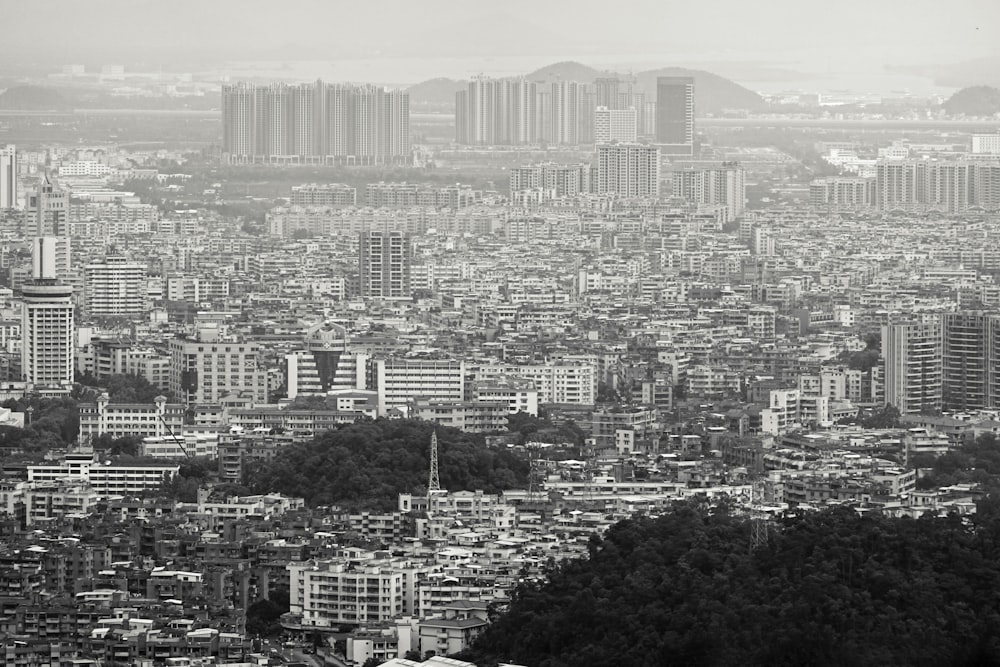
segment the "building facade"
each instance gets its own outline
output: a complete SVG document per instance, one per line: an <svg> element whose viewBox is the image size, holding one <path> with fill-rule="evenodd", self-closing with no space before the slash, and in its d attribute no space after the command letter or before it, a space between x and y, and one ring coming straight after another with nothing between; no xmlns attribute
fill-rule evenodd
<svg viewBox="0 0 1000 667"><path fill-rule="evenodd" d="M597 145L597 163L593 189L596 194L615 194L621 197L657 197L659 192L660 168L660 152L657 146L638 144L612 144Z"/></svg>
<svg viewBox="0 0 1000 667"><path fill-rule="evenodd" d="M658 77L657 82L656 117L656 143L661 146L665 155L692 156L694 152L695 123L694 118L694 94L695 82L693 77Z"/></svg>
<svg viewBox="0 0 1000 667"><path fill-rule="evenodd" d="M409 236L402 232L385 232L371 231L360 234L359 245L359 256L360 294L364 297L383 299L407 299L412 298L411 277L412 248Z"/></svg>

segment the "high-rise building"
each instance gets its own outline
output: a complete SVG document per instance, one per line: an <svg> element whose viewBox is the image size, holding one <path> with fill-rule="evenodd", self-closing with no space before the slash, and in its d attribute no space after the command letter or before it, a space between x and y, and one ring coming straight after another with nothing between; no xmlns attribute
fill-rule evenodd
<svg viewBox="0 0 1000 667"><path fill-rule="evenodd" d="M652 126L653 114L648 112L647 108L651 109L655 106L652 102L648 102L645 95L636 89L635 81L631 79L621 79L617 77L601 77L596 79L593 85L592 103L594 108L604 107L610 110L620 110L635 109L637 130L638 136L652 136L655 132ZM601 143L600 139L595 136L594 143Z"/></svg>
<svg viewBox="0 0 1000 667"><path fill-rule="evenodd" d="M349 164L367 165L408 163L411 155L408 93L370 85L331 84L318 81L311 84L283 84L259 85L244 83L222 86L223 159L230 164L264 163Z"/></svg>
<svg viewBox="0 0 1000 667"><path fill-rule="evenodd" d="M671 174L672 196L683 198L693 203L706 204L720 204L726 206L726 220L732 222L742 215L745 205L745 171L736 163L725 163L716 167L673 170Z"/></svg>
<svg viewBox="0 0 1000 667"><path fill-rule="evenodd" d="M942 394L943 408L951 410L972 410L994 408L1000 405L1000 314L976 311L943 314L942 319Z"/></svg>
<svg viewBox="0 0 1000 667"><path fill-rule="evenodd" d="M126 257L110 256L102 262L87 264L84 269L84 290L83 309L88 317L138 317L144 314L146 310L147 285L146 280L146 267L143 263L129 262Z"/></svg>
<svg viewBox="0 0 1000 667"><path fill-rule="evenodd" d="M982 207L988 210L997 210L1000 206L1000 162L983 160L880 159L876 163L876 202L879 209L884 211L899 210L911 212L936 211L947 213L961 213L973 207Z"/></svg>
<svg viewBox="0 0 1000 667"><path fill-rule="evenodd" d="M52 239L37 238L34 243L33 254L33 280L22 287L22 373L25 381L37 385L54 386L72 383L74 375L74 306L72 300L72 287L61 284L57 278L56 246Z"/></svg>
<svg viewBox="0 0 1000 667"><path fill-rule="evenodd" d="M623 109L615 109L599 106L594 111L594 141L598 144L617 142L632 143L636 141L638 136L637 113L634 107Z"/></svg>
<svg viewBox="0 0 1000 667"><path fill-rule="evenodd" d="M515 167L510 170L510 191L512 195L527 190L541 190L541 199L568 197L590 192L591 188L591 164L558 164L549 162Z"/></svg>
<svg viewBox="0 0 1000 667"><path fill-rule="evenodd" d="M522 78L493 79L484 77L478 77L470 81L466 90L456 93L456 140L458 144L475 145L519 145L536 143L539 137L537 99L537 84Z"/></svg>
<svg viewBox="0 0 1000 667"><path fill-rule="evenodd" d="M359 251L360 288L361 296L382 299L408 299L412 297L411 280L411 270L412 248L409 236L402 232L394 231L388 232L371 231L360 234Z"/></svg>
<svg viewBox="0 0 1000 667"><path fill-rule="evenodd" d="M185 403L216 403L227 394L245 392L251 395L254 403L265 403L267 399L267 380L265 370L260 367L260 347L258 343L227 336L217 329L208 328L198 330L193 337L177 337L169 340L170 367L168 377L168 388Z"/></svg>
<svg viewBox="0 0 1000 667"><path fill-rule="evenodd" d="M694 77L658 77L657 82L656 119L656 143L660 145L665 155L690 156L694 154Z"/></svg>
<svg viewBox="0 0 1000 667"><path fill-rule="evenodd" d="M549 139L552 143L572 145L579 144L581 105L580 91L585 85L570 81L560 81L551 83L551 127Z"/></svg>
<svg viewBox="0 0 1000 667"><path fill-rule="evenodd" d="M886 404L895 406L902 414L941 410L942 404L942 332L940 321L891 324L882 326L882 355L884 363L884 392Z"/></svg>
<svg viewBox="0 0 1000 667"><path fill-rule="evenodd" d="M876 179L871 177L832 176L812 181L809 188L811 206L832 211L860 209L874 207L876 198Z"/></svg>
<svg viewBox="0 0 1000 667"><path fill-rule="evenodd" d="M596 174L593 184L593 189L596 194L616 194L622 197L657 197L659 192L660 160L660 152L657 146L633 143L598 144L596 159Z"/></svg>
<svg viewBox="0 0 1000 667"><path fill-rule="evenodd" d="M69 212L69 194L64 190L45 173L40 180L34 193L29 196L28 203L27 227L25 231L27 237L52 236L68 236L67 223Z"/></svg>
<svg viewBox="0 0 1000 667"><path fill-rule="evenodd" d="M0 209L11 209L17 207L17 154L15 145L8 145L0 149Z"/></svg>

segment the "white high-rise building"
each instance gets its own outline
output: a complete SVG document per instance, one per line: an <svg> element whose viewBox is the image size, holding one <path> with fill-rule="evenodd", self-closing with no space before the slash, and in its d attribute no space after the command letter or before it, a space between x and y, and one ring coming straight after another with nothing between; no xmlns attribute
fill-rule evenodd
<svg viewBox="0 0 1000 667"><path fill-rule="evenodd" d="M88 264L84 271L84 309L89 317L100 316L135 317L143 314L146 309L146 268L145 264L129 262L125 257L108 257L104 262Z"/></svg>
<svg viewBox="0 0 1000 667"><path fill-rule="evenodd" d="M74 305L72 301L72 287L61 284L57 281L56 246L52 239L35 239L33 254L33 280L22 288L22 373L25 381L37 385L52 386L72 383L74 375Z"/></svg>
<svg viewBox="0 0 1000 667"><path fill-rule="evenodd" d="M597 107L594 112L594 139L597 144L616 142L631 143L637 140L638 132L636 108L632 107L625 109L610 109L606 107Z"/></svg>
<svg viewBox="0 0 1000 667"><path fill-rule="evenodd" d="M17 207L17 155L15 146L11 145L0 148L0 209L9 209Z"/></svg>
<svg viewBox="0 0 1000 667"><path fill-rule="evenodd" d="M616 194L622 197L657 197L659 189L660 165L660 154L658 146L630 143L613 143L597 145L597 165L594 192L598 194Z"/></svg>

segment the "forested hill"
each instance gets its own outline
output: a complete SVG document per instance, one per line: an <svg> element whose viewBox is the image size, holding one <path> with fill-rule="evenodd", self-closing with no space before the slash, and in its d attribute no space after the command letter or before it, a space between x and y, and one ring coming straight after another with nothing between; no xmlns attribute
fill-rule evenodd
<svg viewBox="0 0 1000 667"><path fill-rule="evenodd" d="M277 492L304 498L311 506L336 504L384 510L395 507L398 494L426 490L429 471L429 447L432 433L437 429L439 444L439 470L441 487L452 491L482 489L489 493L527 486L528 464L508 451L488 448L480 436L418 420L397 420L380 419L350 424L318 436L312 441L283 448L272 462L251 469L247 482L256 493Z"/></svg>
<svg viewBox="0 0 1000 667"><path fill-rule="evenodd" d="M851 509L834 509L786 520L780 530L771 531L767 545L750 552L748 523L724 514L708 515L689 505L659 519L640 518L619 523L600 541L592 541L590 557L555 567L548 583L520 585L508 612L493 623L472 650L457 656L483 666L509 661L531 667L709 665L965 665L1000 664L1000 519L980 516L971 528L960 518L910 520L857 516Z"/></svg>

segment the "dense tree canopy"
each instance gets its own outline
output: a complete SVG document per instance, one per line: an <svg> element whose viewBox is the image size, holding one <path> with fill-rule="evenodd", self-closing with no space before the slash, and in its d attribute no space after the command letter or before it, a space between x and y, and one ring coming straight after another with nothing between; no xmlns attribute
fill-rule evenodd
<svg viewBox="0 0 1000 667"><path fill-rule="evenodd" d="M394 420L381 419L350 424L318 436L312 441L283 448L274 461L251 468L247 478L248 485L256 492L278 492L305 498L310 505L337 504L387 510L395 506L398 494L426 489L429 467L429 445L434 429L438 432L440 484L448 490L481 489L489 493L527 485L528 464L507 450L487 448L476 435L418 420Z"/></svg>
<svg viewBox="0 0 1000 667"><path fill-rule="evenodd" d="M172 393L156 386L149 382L145 377L128 374L117 374L99 379L89 374L78 374L77 380L83 385L90 387L98 387L107 390L111 403L152 403L157 397L162 395L170 401L174 398Z"/></svg>
<svg viewBox="0 0 1000 667"><path fill-rule="evenodd" d="M913 520L857 515L852 509L840 508L785 519L769 533L768 543L754 551L749 550L749 525L745 520L684 505L658 519L640 518L619 522L602 539L592 539L589 557L554 567L547 583L523 583L516 589L509 611L497 619L475 645L460 657L484 666L509 661L534 667L589 665L878 665L997 664L1000 659L1000 521L982 516L973 526L958 517Z"/></svg>

